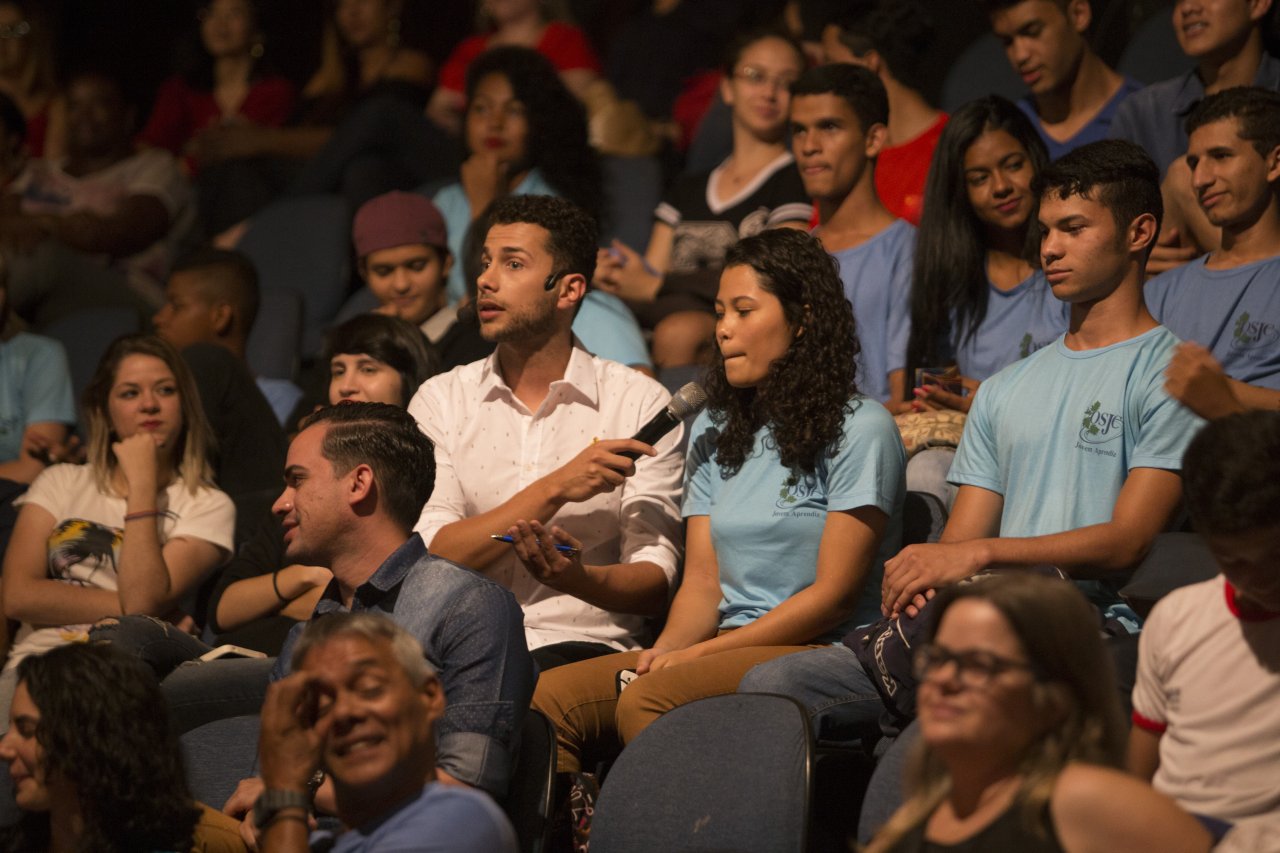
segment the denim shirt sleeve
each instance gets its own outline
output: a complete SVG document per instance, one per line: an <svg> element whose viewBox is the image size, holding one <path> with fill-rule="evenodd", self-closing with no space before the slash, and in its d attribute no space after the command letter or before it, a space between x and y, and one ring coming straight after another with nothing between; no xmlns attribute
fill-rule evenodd
<svg viewBox="0 0 1280 853"><path fill-rule="evenodd" d="M526 646L522 612L510 592L496 584L478 579L450 598L449 607L434 635L439 644L434 650L446 698L446 710L437 727L437 765L453 777L501 797L506 791L514 763L520 730L536 683L536 668Z"/></svg>

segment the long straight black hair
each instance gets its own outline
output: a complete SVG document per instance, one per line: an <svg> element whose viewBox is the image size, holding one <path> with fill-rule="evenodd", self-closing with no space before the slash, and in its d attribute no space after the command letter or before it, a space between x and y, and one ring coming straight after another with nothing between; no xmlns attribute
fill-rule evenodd
<svg viewBox="0 0 1280 853"><path fill-rule="evenodd" d="M987 316L988 281L985 264L987 245L983 227L969 202L963 160L972 143L989 131L1005 131L1025 149L1034 175L1039 175L1049 162L1046 147L1030 120L1012 102L994 94L969 103L953 113L939 139L927 180L923 212L917 238L912 295L912 326L908 349L908 377L914 375L914 368L939 363L949 342L958 343L972 337ZM1026 223L1023 257L1035 267L1039 268L1039 236L1034 224L1038 205L1034 205Z"/></svg>

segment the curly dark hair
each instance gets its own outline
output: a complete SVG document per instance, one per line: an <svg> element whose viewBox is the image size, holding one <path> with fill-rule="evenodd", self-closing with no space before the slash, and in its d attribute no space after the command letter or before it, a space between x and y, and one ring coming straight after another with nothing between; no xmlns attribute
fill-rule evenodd
<svg viewBox="0 0 1280 853"><path fill-rule="evenodd" d="M844 419L859 392L856 382L856 359L860 351L852 308L844 293L836 262L815 238L795 229L770 229L736 243L726 254L725 269L744 265L754 271L762 288L780 300L786 321L798 331L788 350L771 364L764 382L750 389L730 386L718 346L715 350L705 383L710 418L720 429L715 457L725 477L735 475L753 449L756 433L769 425L782 465L790 470L793 478L814 473L821 458L837 454L843 437Z"/></svg>
<svg viewBox="0 0 1280 853"><path fill-rule="evenodd" d="M562 198L536 195L506 196L494 202L486 214L487 226L521 223L537 225L548 232L547 250L552 254L556 274L578 273L590 280L594 273L598 240L598 230L592 218L577 206Z"/></svg>
<svg viewBox="0 0 1280 853"><path fill-rule="evenodd" d="M986 317L989 284L986 271L987 237L969 201L964 163L965 154L978 139L988 132L1003 131L1015 139L1026 153L1033 176L1039 175L1049 163L1048 151L1031 121L1011 102L996 94L967 103L952 115L938 141L926 184L924 210L918 235L914 265L912 297L912 324L907 357L907 377L913 377L915 368L944 362L943 348L952 349L973 336ZM1024 227L1023 259L1039 268L1039 232L1034 205Z"/></svg>
<svg viewBox="0 0 1280 853"><path fill-rule="evenodd" d="M466 78L466 99L471 102L479 82L492 73L502 74L509 82L517 99L524 105L529 126L526 145L526 167L536 167L559 194L577 204L598 221L604 209L603 180L599 159L589 144L587 118L584 107L565 86L551 62L535 50L514 46L503 46L486 51L469 66Z"/></svg>
<svg viewBox="0 0 1280 853"><path fill-rule="evenodd" d="M1186 118L1184 127L1188 136L1204 125L1226 119L1237 119L1238 137L1250 142L1259 155L1265 158L1280 144L1280 93L1257 86L1241 86L1227 89L1206 97L1194 105Z"/></svg>
<svg viewBox="0 0 1280 853"><path fill-rule="evenodd" d="M1044 169L1033 184L1033 192L1042 198L1053 197L1064 200L1072 196L1079 196L1095 200L1109 210L1118 229L1123 233L1137 217L1146 214L1154 215L1157 232L1163 216L1163 201L1160 186L1160 170L1145 150L1127 140L1107 139L1087 144L1064 155ZM1154 239L1147 249L1148 256Z"/></svg>
<svg viewBox="0 0 1280 853"><path fill-rule="evenodd" d="M1277 527L1275 509L1280 503L1280 412L1253 411L1212 421L1197 434L1185 452L1182 469L1186 506L1195 529L1203 535L1232 535Z"/></svg>
<svg viewBox="0 0 1280 853"><path fill-rule="evenodd" d="M23 659L17 670L18 683L24 684L40 714L35 736L43 752L44 777L69 779L79 792L83 821L80 851L186 850L191 848L193 831L199 815L187 788L178 743L157 681L149 666L106 643L75 644ZM25 815L11 850L45 849L50 817L45 812Z"/></svg>

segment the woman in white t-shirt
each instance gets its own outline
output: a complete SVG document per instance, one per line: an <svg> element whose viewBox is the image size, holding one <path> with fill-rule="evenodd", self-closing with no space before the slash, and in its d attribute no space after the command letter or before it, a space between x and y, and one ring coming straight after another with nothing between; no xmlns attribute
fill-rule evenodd
<svg viewBox="0 0 1280 853"><path fill-rule="evenodd" d="M3 566L3 604L6 617L22 622L0 680L0 725L4 725L13 688L13 670L22 658L86 636L93 621L124 614L144 614L173 620L180 619L179 602L224 561L232 549L234 509L230 500L213 486L208 453L213 440L190 374L174 347L154 336L135 335L118 338L106 351L85 393L84 404L89 430L86 466L54 465L41 474L20 501L20 513Z"/></svg>

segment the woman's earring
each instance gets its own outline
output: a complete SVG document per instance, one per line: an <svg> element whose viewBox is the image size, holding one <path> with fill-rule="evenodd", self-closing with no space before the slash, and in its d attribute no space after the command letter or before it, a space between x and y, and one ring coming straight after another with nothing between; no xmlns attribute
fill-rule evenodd
<svg viewBox="0 0 1280 853"><path fill-rule="evenodd" d="M260 39L252 45L250 49L250 55L253 59L258 60L262 58L265 52L265 48L263 43Z"/></svg>

